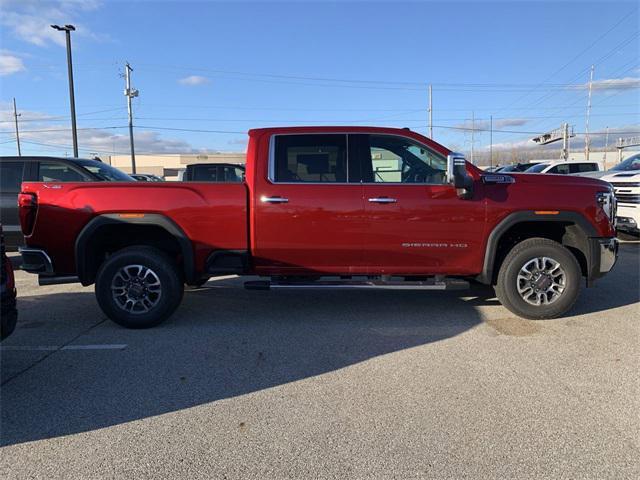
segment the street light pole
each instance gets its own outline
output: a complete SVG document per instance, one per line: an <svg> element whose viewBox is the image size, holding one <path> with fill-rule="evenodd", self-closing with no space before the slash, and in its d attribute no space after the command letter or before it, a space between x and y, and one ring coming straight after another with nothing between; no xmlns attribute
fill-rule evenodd
<svg viewBox="0 0 640 480"><path fill-rule="evenodd" d="M72 25L58 26L60 25L51 25L52 28L59 31L64 31L66 35L67 61L68 69L69 90L72 128L73 145L74 157L79 157L78 151L77 128L76 123L75 100L74 94L73 71L72 64L71 37L70 35L71 31L75 31L75 27Z"/></svg>

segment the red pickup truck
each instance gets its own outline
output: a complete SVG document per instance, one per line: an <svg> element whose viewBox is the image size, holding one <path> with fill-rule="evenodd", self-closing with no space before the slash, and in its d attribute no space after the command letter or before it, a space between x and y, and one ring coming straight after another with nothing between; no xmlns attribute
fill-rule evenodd
<svg viewBox="0 0 640 480"><path fill-rule="evenodd" d="M439 144L407 129L363 127L295 127L250 130L244 183L127 183L105 182L60 183L24 182L19 197L20 220L27 247L22 249L23 269L39 274L41 283L81 282L84 286L95 283L96 299L106 315L123 326L134 328L152 327L170 316L182 300L184 285L197 285L218 274L259 275L264 279L247 281L247 288L366 288L451 289L467 287L470 279L494 286L500 302L515 314L527 318L552 318L564 314L576 302L583 276L588 284L609 271L618 258L613 222L616 206L611 187L600 180L562 175L487 174Z"/></svg>

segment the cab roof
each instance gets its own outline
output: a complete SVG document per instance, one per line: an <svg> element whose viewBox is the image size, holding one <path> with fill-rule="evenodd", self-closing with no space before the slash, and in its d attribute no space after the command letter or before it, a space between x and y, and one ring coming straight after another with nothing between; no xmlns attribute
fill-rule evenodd
<svg viewBox="0 0 640 480"><path fill-rule="evenodd" d="M253 129L249 130L249 137L259 137L267 135L300 134L308 133L311 134L328 134L332 133L345 134L349 133L356 134L379 134L396 135L408 137L420 142L446 156L452 152L448 148L422 135L407 128L369 126L282 126L280 127L270 127Z"/></svg>

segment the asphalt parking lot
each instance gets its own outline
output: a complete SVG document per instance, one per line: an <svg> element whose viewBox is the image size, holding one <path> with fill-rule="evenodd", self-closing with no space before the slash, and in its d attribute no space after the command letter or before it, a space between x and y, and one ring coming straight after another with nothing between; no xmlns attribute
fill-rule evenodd
<svg viewBox="0 0 640 480"><path fill-rule="evenodd" d="M383 478L636 478L640 477L640 361L640 244L623 244L616 269L591 289L584 289L571 317L545 321L518 320L498 304L490 289L477 286L466 292L313 291L261 292L243 290L241 279L227 278L209 282L204 288L186 292L183 305L169 322L154 330L128 331L105 319L94 300L93 289L71 285L36 287L36 277L17 271L20 316L18 329L2 346L0 478Z"/></svg>

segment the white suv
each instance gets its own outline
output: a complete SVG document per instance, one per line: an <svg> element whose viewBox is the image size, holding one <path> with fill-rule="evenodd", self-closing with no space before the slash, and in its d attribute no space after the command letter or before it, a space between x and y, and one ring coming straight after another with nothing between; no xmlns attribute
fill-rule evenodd
<svg viewBox="0 0 640 480"><path fill-rule="evenodd" d="M601 169L599 162L595 161L561 161L547 161L538 163L524 171L524 173L536 173L559 174L577 174L600 171Z"/></svg>
<svg viewBox="0 0 640 480"><path fill-rule="evenodd" d="M614 187L615 195L617 200L616 229L637 235L640 235L640 153L628 158L608 171L600 179L610 183Z"/></svg>

